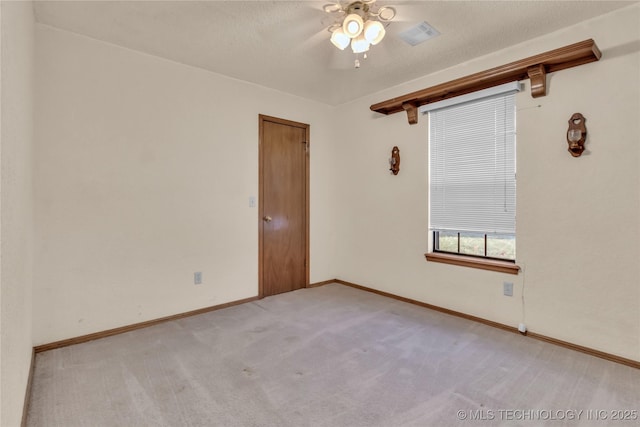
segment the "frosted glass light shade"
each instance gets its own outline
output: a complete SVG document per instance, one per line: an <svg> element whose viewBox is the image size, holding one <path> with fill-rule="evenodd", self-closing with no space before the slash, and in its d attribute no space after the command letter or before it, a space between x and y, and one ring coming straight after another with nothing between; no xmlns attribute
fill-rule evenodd
<svg viewBox="0 0 640 427"><path fill-rule="evenodd" d="M360 35L364 27L364 23L362 19L359 15L355 14L350 14L344 19L342 28L345 34L352 39Z"/></svg>
<svg viewBox="0 0 640 427"><path fill-rule="evenodd" d="M377 45L384 37L386 33L384 26L378 21L367 21L364 27L364 37L369 43L373 45Z"/></svg>
<svg viewBox="0 0 640 427"><path fill-rule="evenodd" d="M581 130L577 129L570 129L568 132L568 137L569 141L574 142L576 142L580 140L582 136L582 134Z"/></svg>
<svg viewBox="0 0 640 427"><path fill-rule="evenodd" d="M378 11L378 18L381 20L386 22L391 20L395 17L396 13L396 11L394 7L388 6L382 6Z"/></svg>
<svg viewBox="0 0 640 427"><path fill-rule="evenodd" d="M343 50L349 45L350 41L350 39L344 32L341 28L337 28L339 29L334 30L332 34L330 39L333 44L338 48L341 50Z"/></svg>
<svg viewBox="0 0 640 427"><path fill-rule="evenodd" d="M354 53L360 53L367 52L369 49L370 44L364 37L364 35L360 35L359 37L352 39L351 43L351 47Z"/></svg>

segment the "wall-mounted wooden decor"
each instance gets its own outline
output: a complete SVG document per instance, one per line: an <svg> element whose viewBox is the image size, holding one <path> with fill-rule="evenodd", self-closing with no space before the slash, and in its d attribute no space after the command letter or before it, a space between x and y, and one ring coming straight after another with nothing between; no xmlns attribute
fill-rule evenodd
<svg viewBox="0 0 640 427"><path fill-rule="evenodd" d="M389 160L390 168L390 170L393 175L397 175L400 169L400 159L399 148L395 145L392 150L391 157Z"/></svg>
<svg viewBox="0 0 640 427"><path fill-rule="evenodd" d="M514 81L531 80L531 93L534 98L546 95L546 74L596 61L601 58L601 53L593 40L589 39L577 43L477 73L424 89L384 101L370 106L370 110L387 115L399 112L406 111L409 123L415 125L418 121L418 108L423 105L485 89Z"/></svg>
<svg viewBox="0 0 640 427"><path fill-rule="evenodd" d="M567 133L568 152L574 157L579 157L583 152L587 132L585 122L586 119L579 113L574 113L568 121L569 125Z"/></svg>

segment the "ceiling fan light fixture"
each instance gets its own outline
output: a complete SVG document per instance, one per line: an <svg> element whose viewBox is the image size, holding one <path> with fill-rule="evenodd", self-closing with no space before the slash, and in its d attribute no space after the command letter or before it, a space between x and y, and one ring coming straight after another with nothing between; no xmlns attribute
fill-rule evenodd
<svg viewBox="0 0 640 427"><path fill-rule="evenodd" d="M385 37L386 31L384 27L381 22L377 21L366 21L364 28L364 38L372 45L377 45Z"/></svg>
<svg viewBox="0 0 640 427"><path fill-rule="evenodd" d="M365 39L364 35L361 35L351 40L351 47L354 53L358 54L359 53L363 53L368 51L370 46L369 40Z"/></svg>
<svg viewBox="0 0 640 427"><path fill-rule="evenodd" d="M352 39L359 36L363 29L364 23L362 17L356 14L350 14L344 19L342 28L345 34Z"/></svg>
<svg viewBox="0 0 640 427"><path fill-rule="evenodd" d="M329 0L334 2L323 6L324 11L332 15L333 23L327 27L327 31L331 33L330 42L339 49L344 50L349 45L356 56L355 63L355 69L360 67L359 54L363 54L364 60L371 46L379 44L385 36L387 27L396 15L396 8L389 6L379 7L375 4L376 0Z"/></svg>
<svg viewBox="0 0 640 427"><path fill-rule="evenodd" d="M341 50L344 50L349 44L351 39L345 34L341 27L332 32L330 40L335 46Z"/></svg>

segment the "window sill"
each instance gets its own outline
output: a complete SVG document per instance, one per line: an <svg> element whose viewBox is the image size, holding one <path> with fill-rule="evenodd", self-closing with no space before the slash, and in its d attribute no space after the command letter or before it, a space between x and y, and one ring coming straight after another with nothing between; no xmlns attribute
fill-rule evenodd
<svg viewBox="0 0 640 427"><path fill-rule="evenodd" d="M432 252L425 254L427 261L437 262L474 268L500 272L504 273L517 275L519 273L520 267L514 263L506 261L484 259L460 255L437 253Z"/></svg>

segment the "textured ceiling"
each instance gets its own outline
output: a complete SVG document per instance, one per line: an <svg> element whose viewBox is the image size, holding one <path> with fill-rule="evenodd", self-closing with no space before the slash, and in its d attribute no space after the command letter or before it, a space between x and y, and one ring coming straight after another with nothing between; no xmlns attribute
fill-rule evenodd
<svg viewBox="0 0 640 427"><path fill-rule="evenodd" d="M330 43L326 28L332 21L321 7L330 0L320 1L42 1L35 3L36 18L38 22L132 49L155 55L328 104L337 105L463 62L625 6L633 2L597 1L408 1L378 0L377 5L394 5L398 14L387 29L387 36L380 44L371 48L368 58L359 69L353 69L354 55L350 50L340 51ZM398 33L425 20L442 34L413 48L400 39Z"/></svg>

